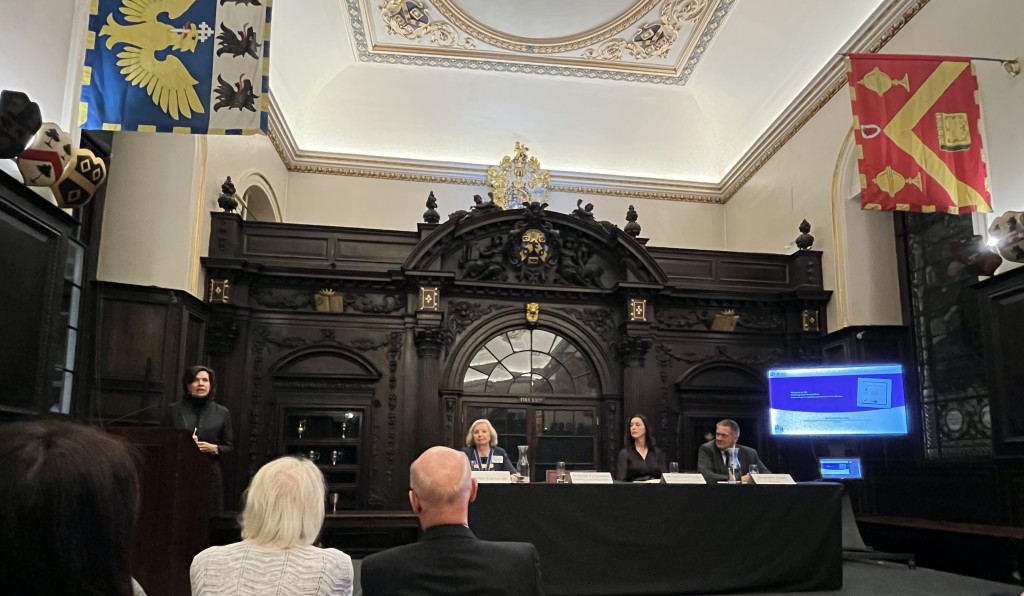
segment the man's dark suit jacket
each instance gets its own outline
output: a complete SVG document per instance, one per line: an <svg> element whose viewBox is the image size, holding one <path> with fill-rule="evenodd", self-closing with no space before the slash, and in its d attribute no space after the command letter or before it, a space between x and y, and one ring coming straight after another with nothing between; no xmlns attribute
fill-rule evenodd
<svg viewBox="0 0 1024 596"><path fill-rule="evenodd" d="M698 470L709 483L727 480L728 474L721 450L716 447L715 441L712 440L701 445L698 456ZM758 464L760 473L772 473L761 461L756 450L749 447L737 444L739 448L739 455L741 475L746 475L749 471L749 466Z"/></svg>
<svg viewBox="0 0 1024 596"><path fill-rule="evenodd" d="M461 525L445 525L428 528L419 542L391 549L365 558L361 566L361 587L365 596L390 595L463 595L478 594L520 596L542 594L539 556L533 544L518 542L492 542L478 539L468 527Z"/></svg>

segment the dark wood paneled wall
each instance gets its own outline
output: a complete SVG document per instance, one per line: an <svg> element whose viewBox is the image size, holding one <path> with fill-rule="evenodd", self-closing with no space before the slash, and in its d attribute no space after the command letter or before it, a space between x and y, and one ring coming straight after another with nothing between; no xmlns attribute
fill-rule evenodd
<svg viewBox="0 0 1024 596"><path fill-rule="evenodd" d="M85 347L92 354L88 417L99 422L126 425L159 425L165 423L167 405L181 397L180 375L185 367L205 361L205 332L208 307L186 292L97 281L94 287L97 307L95 345Z"/></svg>
<svg viewBox="0 0 1024 596"><path fill-rule="evenodd" d="M464 372L477 348L498 333L527 326L524 308L528 301L540 305L539 327L571 339L593 362L599 390L590 401L600 416L598 467L609 470L622 441L625 420L637 411L647 414L670 458L691 469L708 424L730 415L745 423L744 440L761 448L774 466L785 468L787 453L773 443L764 427L767 399L763 370L773 364L820 362L819 339L827 325L824 309L830 294L821 288L821 252L805 251L789 256L650 248L614 229L571 215L520 211L473 214L441 224L422 224L415 233L245 222L233 215L214 214L207 267L210 315L207 345L209 360L221 377L221 401L233 410L238 431L238 451L224 461L229 507L257 467L280 452L282 409L296 403L357 404L369 399L365 507L404 508L407 465L422 448L438 442L460 446L464 432L459 412ZM282 375L281 367L298 353L319 347L360 355L380 376L366 396L337 370L307 371L306 378ZM518 239L526 229L543 231L550 261L529 269L516 259ZM728 310L736 325L720 329L715 317ZM438 302L422 304L421 289L437 290ZM643 316L630 317L633 302L643 302ZM333 292L333 303L316 295L323 288ZM549 403L576 403L547 397Z"/></svg>

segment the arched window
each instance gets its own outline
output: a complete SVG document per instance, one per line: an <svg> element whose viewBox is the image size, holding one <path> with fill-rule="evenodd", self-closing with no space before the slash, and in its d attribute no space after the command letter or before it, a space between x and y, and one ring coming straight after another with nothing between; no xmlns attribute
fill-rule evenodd
<svg viewBox="0 0 1024 596"><path fill-rule="evenodd" d="M245 190L243 198L244 203L243 210L244 219L248 221L273 222L278 221L270 198L264 190L258 186L252 186Z"/></svg>
<svg viewBox="0 0 1024 596"><path fill-rule="evenodd" d="M518 329L502 333L488 341L474 356L464 378L464 393L477 393L525 395L596 395L598 391L596 376L588 359L578 348L565 338L543 329Z"/></svg>

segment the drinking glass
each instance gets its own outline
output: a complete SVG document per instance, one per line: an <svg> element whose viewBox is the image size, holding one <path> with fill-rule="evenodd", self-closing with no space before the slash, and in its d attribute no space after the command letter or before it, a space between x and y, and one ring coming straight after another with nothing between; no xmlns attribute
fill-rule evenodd
<svg viewBox="0 0 1024 596"><path fill-rule="evenodd" d="M749 475L756 475L760 473L759 467L757 464L753 464L749 466L749 472L748 470Z"/></svg>
<svg viewBox="0 0 1024 596"><path fill-rule="evenodd" d="M566 483L566 465L564 461L560 461L556 463L556 483Z"/></svg>
<svg viewBox="0 0 1024 596"><path fill-rule="evenodd" d="M669 473L678 473L679 471L679 466L678 462L669 462Z"/></svg>
<svg viewBox="0 0 1024 596"><path fill-rule="evenodd" d="M519 477L519 483L530 483L530 465L528 459L528 446L524 445L518 446L519 457L517 466Z"/></svg>

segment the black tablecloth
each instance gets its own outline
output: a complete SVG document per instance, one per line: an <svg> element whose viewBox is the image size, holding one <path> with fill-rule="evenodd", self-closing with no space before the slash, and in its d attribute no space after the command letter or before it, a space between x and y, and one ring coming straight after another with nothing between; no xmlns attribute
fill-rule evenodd
<svg viewBox="0 0 1024 596"><path fill-rule="evenodd" d="M618 484L612 485L482 485L469 512L470 526L481 539L532 542L539 551L546 594L689 594L738 591L838 590L842 585L841 485L823 483L791 486Z"/></svg>

